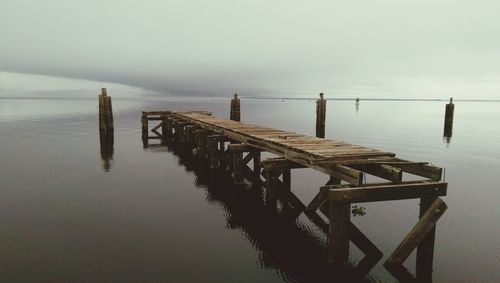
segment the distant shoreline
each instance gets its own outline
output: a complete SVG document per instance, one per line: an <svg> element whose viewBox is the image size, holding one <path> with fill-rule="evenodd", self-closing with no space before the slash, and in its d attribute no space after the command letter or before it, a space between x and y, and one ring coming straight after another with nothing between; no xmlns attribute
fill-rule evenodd
<svg viewBox="0 0 500 283"><path fill-rule="evenodd" d="M192 100L197 98L202 99L230 99L230 97L220 96L215 97L213 96L157 96L153 97L139 97L135 98L127 97L120 98L120 100L153 100L159 98L164 100L169 98L176 99L188 99ZM430 102L448 102L450 99L429 99L407 98L359 98L359 101L387 101ZM19 100L94 100L94 97L4 97L0 96L0 100L4 99ZM305 100L310 101L314 101L318 99L315 97L308 98L302 97L254 97L240 96L241 99L256 100L296 100L301 101ZM457 99L453 98L453 102L500 102L500 99ZM326 100L337 101L356 101L357 98L326 98Z"/></svg>

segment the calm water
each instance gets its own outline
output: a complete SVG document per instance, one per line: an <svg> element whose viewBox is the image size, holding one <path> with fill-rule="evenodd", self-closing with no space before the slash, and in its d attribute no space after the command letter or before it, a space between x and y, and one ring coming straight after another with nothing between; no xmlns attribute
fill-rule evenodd
<svg viewBox="0 0 500 283"><path fill-rule="evenodd" d="M233 189L226 175L208 175L206 165L177 149L155 148L143 149L140 134L140 110L208 110L225 117L229 116L229 101L216 99L198 100L122 100L114 97L115 129L112 157L108 164L102 160L98 130L97 100L0 99L0 282L331 282L326 263L326 237L302 216L296 221L283 220L268 214L257 191ZM328 101L326 137L398 153L400 157L418 161L429 161L446 169L446 180L449 184L448 196L443 198L450 208L438 222L433 277L435 282L500 282L500 215L498 177L500 161L500 114L498 103L456 102L454 130L449 144L443 137L444 102L405 102L361 101L358 111L352 101ZM381 265L418 219L418 200L364 204L368 215L353 218L353 222L382 250L384 257L367 275L365 281L384 282L398 281ZM242 121L314 135L314 101L242 100ZM310 201L327 180L326 176L307 169L292 171L292 191L304 202ZM351 244L351 260L354 266L363 256ZM405 264L414 273L414 255Z"/></svg>

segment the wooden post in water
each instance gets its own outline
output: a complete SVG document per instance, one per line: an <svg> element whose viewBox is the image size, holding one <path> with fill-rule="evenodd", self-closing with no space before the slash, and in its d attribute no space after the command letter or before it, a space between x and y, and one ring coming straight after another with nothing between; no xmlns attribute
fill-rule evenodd
<svg viewBox="0 0 500 283"><path fill-rule="evenodd" d="M106 98L105 100L106 112L106 118L107 126L106 124L107 130L114 130L114 124L113 117L112 104L111 97L109 96L107 96L107 90L106 88L102 88L101 90L103 94Z"/></svg>
<svg viewBox="0 0 500 283"><path fill-rule="evenodd" d="M101 89L101 93L99 96L99 129L105 131L112 130L114 129L113 118L112 108L111 97L107 96L107 91L106 87Z"/></svg>
<svg viewBox="0 0 500 283"><path fill-rule="evenodd" d="M230 119L230 120L237 121L241 121L240 106L240 99L239 99L237 94L234 94L234 98L231 100Z"/></svg>
<svg viewBox="0 0 500 283"><path fill-rule="evenodd" d="M105 131L106 129L106 122L105 98L102 93L101 95L98 95L99 107L99 130L101 131Z"/></svg>
<svg viewBox="0 0 500 283"><path fill-rule="evenodd" d="M316 101L316 137L323 138L325 137L325 129L326 109L326 101L324 98L324 93L320 93L320 99Z"/></svg>
<svg viewBox="0 0 500 283"><path fill-rule="evenodd" d="M452 135L453 126L454 114L454 109L453 98L450 98L450 102L446 105L445 112L444 132L443 135L446 139L447 137L448 142Z"/></svg>

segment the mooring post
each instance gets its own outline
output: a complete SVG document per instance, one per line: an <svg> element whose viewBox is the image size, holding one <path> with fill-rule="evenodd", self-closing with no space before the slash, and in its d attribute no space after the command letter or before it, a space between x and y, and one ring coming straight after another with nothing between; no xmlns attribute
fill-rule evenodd
<svg viewBox="0 0 500 283"><path fill-rule="evenodd" d="M446 105L445 110L445 114L444 131L443 136L449 139L451 138L452 134L453 127L454 113L454 107L453 98L450 98L450 102Z"/></svg>
<svg viewBox="0 0 500 283"><path fill-rule="evenodd" d="M102 93L101 95L98 95L99 107L99 130L101 131L105 131L106 129L106 122L105 124L106 118L106 117L105 98Z"/></svg>
<svg viewBox="0 0 500 283"><path fill-rule="evenodd" d="M325 137L325 129L326 109L326 99L324 99L324 93L320 93L320 97L321 98L316 101L316 137L323 138Z"/></svg>
<svg viewBox="0 0 500 283"><path fill-rule="evenodd" d="M112 108L112 104L111 97L109 96L107 96L107 92L106 88L102 88L101 91L102 92L104 97L105 97L106 115L106 129L109 130L113 130L114 128L113 113Z"/></svg>
<svg viewBox="0 0 500 283"><path fill-rule="evenodd" d="M239 121L241 121L240 108L240 99L238 98L238 94L234 94L234 98L231 101L230 116L230 120Z"/></svg>

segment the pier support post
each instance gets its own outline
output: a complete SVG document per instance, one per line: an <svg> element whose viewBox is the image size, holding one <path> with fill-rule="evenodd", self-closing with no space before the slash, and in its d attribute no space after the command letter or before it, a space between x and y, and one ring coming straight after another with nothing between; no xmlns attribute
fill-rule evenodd
<svg viewBox="0 0 500 283"><path fill-rule="evenodd" d="M220 156L218 149L218 143L217 138L208 138L208 148L209 152L210 168L212 169L216 169L220 167L219 154Z"/></svg>
<svg viewBox="0 0 500 283"><path fill-rule="evenodd" d="M239 185L243 184L243 180L242 161L242 157L243 153L241 152L233 152L231 153L232 157L232 170L233 170L232 174L233 182L235 185Z"/></svg>
<svg viewBox="0 0 500 283"><path fill-rule="evenodd" d="M427 234L417 247L416 270L416 276L418 280L425 281L430 278L432 278L432 273L434 253L435 237L435 225ZM436 197L428 197L420 199L420 205L419 218L422 219L424 215L438 198Z"/></svg>
<svg viewBox="0 0 500 283"><path fill-rule="evenodd" d="M350 212L351 204L349 203L341 203L329 200L329 245L329 262L338 265L344 265L348 263L349 255L349 232L350 218L351 210Z"/></svg>
<svg viewBox="0 0 500 283"><path fill-rule="evenodd" d="M265 191L265 205L269 208L276 211L277 207L278 193L279 188L278 177L279 172L277 170L273 170L273 168L266 168L264 169L265 175L265 179L266 184Z"/></svg>
<svg viewBox="0 0 500 283"><path fill-rule="evenodd" d="M234 98L231 101L230 116L230 120L237 121L241 121L240 106L240 99L239 99L237 94L234 94Z"/></svg>
<svg viewBox="0 0 500 283"><path fill-rule="evenodd" d="M453 127L454 113L454 109L455 105L453 103L453 98L450 98L450 102L446 105L445 110L445 116L444 127L443 136L447 139L448 143L452 136Z"/></svg>
<svg viewBox="0 0 500 283"><path fill-rule="evenodd" d="M148 134L148 121L147 114L144 112L142 112L141 119L142 130L142 134L147 136Z"/></svg>
<svg viewBox="0 0 500 283"><path fill-rule="evenodd" d="M325 137L325 130L326 110L326 99L324 99L324 93L320 93L320 99L316 101L316 137L323 138Z"/></svg>
<svg viewBox="0 0 500 283"><path fill-rule="evenodd" d="M168 119L167 115L161 115L162 123L161 128L162 126L161 144L162 145L164 146L167 145L168 137L168 131L167 129Z"/></svg>

